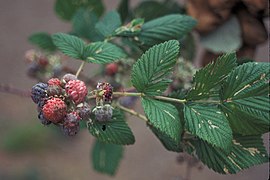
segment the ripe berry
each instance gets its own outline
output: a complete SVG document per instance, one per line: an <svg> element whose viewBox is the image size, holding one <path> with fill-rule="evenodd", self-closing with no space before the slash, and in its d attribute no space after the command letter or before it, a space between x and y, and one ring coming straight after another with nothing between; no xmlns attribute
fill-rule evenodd
<svg viewBox="0 0 270 180"><path fill-rule="evenodd" d="M49 99L43 107L42 109L44 117L48 120L54 122L52 123L57 123L64 119L65 116L67 112L67 107L64 101L59 98L51 98L53 99Z"/></svg>
<svg viewBox="0 0 270 180"><path fill-rule="evenodd" d="M106 103L111 103L113 92L113 86L112 88L111 84L103 82L104 83L98 83L97 88L97 89L101 91L100 95L101 94L102 94L103 100Z"/></svg>
<svg viewBox="0 0 270 180"><path fill-rule="evenodd" d="M77 77L75 75L71 74L65 74L62 79L65 83L69 82L71 80L77 80Z"/></svg>
<svg viewBox="0 0 270 180"><path fill-rule="evenodd" d="M57 78L50 78L52 79L48 80L48 85L52 85L61 86L61 81Z"/></svg>
<svg viewBox="0 0 270 180"><path fill-rule="evenodd" d="M42 124L44 125L48 125L52 123L51 121L47 120L44 116L42 111L40 111L38 117Z"/></svg>
<svg viewBox="0 0 270 180"><path fill-rule="evenodd" d="M96 120L100 121L101 122L105 122L111 120L113 114L113 110L111 105L107 104L103 106L97 106L93 109L94 115L95 113Z"/></svg>
<svg viewBox="0 0 270 180"><path fill-rule="evenodd" d="M86 103L84 103L81 107L77 107L77 111L79 115L82 119L86 119L86 118L90 117L91 113L91 109L89 105Z"/></svg>
<svg viewBox="0 0 270 180"><path fill-rule="evenodd" d="M38 103L43 99L46 97L46 91L48 87L48 85L44 83L39 83L35 85L32 88L31 93L31 97L33 101L33 102L37 104Z"/></svg>
<svg viewBox="0 0 270 180"><path fill-rule="evenodd" d="M79 103L83 102L87 94L87 89L84 82L79 80L70 80L65 86L66 91L71 100L73 100L75 104L79 104Z"/></svg>
<svg viewBox="0 0 270 180"><path fill-rule="evenodd" d="M64 120L64 122L62 126L61 127L62 130L65 135L72 136L76 135L78 133L80 128L79 124L79 120L81 119L77 112L73 111L73 112L67 114Z"/></svg>
<svg viewBox="0 0 270 180"><path fill-rule="evenodd" d="M115 63L109 63L111 64L107 64L105 68L105 73L110 76L111 76L115 75L118 71L118 65Z"/></svg>

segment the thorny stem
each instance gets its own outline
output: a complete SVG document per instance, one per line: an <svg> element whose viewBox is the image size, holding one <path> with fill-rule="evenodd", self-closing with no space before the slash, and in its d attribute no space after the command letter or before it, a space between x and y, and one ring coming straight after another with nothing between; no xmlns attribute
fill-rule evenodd
<svg viewBox="0 0 270 180"><path fill-rule="evenodd" d="M85 61L83 61L80 66L76 73L76 77L78 77L83 68L85 64Z"/></svg>
<svg viewBox="0 0 270 180"><path fill-rule="evenodd" d="M131 109L125 107L119 104L117 104L117 107L122 110L126 112L139 118L145 121L146 122L148 122L148 119L146 118L147 117Z"/></svg>

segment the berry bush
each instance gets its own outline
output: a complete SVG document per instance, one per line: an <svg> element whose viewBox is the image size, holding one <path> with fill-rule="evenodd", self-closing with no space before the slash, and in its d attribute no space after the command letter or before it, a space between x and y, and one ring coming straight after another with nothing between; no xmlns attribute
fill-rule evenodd
<svg viewBox="0 0 270 180"><path fill-rule="evenodd" d="M179 153L186 153L195 158L194 163L200 161L215 172L223 174L234 174L252 166L268 162L268 155L263 143L261 136L269 131L269 63L248 62L240 65L235 51L222 54L204 67L198 70L193 66L191 61L194 57L193 36L191 32L198 22L186 14L184 10L176 4L164 3L162 14L147 13L144 8L130 9L127 0L121 1L117 11L104 12L102 1L75 1L57 0L55 4L56 15L72 24L72 31L65 33L60 32L53 34L39 32L30 36L29 40L41 50L30 50L25 55L29 64L28 75L40 81L32 87L31 96L33 101L37 106L37 117L44 126L57 126L66 136L75 136L84 126L96 140L92 153L93 166L97 171L111 175L115 174L123 153L123 146L135 144L135 138L124 114L129 114L141 119L148 129L153 132L167 150ZM86 76L82 71L86 63L99 64L101 70L91 77ZM63 65L67 57L81 62L81 66L75 71ZM134 109L135 101L140 101L145 114L139 113Z"/></svg>

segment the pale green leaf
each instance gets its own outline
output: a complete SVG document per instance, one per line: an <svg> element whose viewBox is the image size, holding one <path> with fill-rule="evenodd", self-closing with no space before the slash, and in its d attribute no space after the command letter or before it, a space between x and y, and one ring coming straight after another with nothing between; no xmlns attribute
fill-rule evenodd
<svg viewBox="0 0 270 180"><path fill-rule="evenodd" d="M236 17L233 17L220 26L215 30L206 35L201 37L200 41L203 47L215 53L225 53L238 50L241 46L242 45L241 28L239 23Z"/></svg>
<svg viewBox="0 0 270 180"><path fill-rule="evenodd" d="M212 146L206 142L201 140L197 140L191 141L192 145L195 150L194 152L200 160L210 168L219 173L224 174L234 174L238 172L256 165L262 164L268 162L268 156L264 146L263 147L263 142L260 136L237 136L235 135L231 152L228 154L224 152L220 149Z"/></svg>
<svg viewBox="0 0 270 180"><path fill-rule="evenodd" d="M195 85L194 86L190 91L187 96L187 99L192 100L196 100L205 98L209 97L210 94L211 96L211 90L221 84L221 83L227 76L236 66L236 54L234 53L229 53L222 56L221 56L215 61L212 62L205 67L198 71L196 73L193 82L194 80Z"/></svg>
<svg viewBox="0 0 270 180"><path fill-rule="evenodd" d="M57 33L53 35L52 36L53 42L60 51L66 55L73 58L82 60L83 58L85 43L79 38L75 36L66 34L64 33Z"/></svg>
<svg viewBox="0 0 270 180"><path fill-rule="evenodd" d="M127 56L126 55L122 49L115 45L107 42L95 42L93 43L89 43L91 44L87 45L84 51L84 56L87 62L95 63L99 64L103 64L110 63L123 58Z"/></svg>
<svg viewBox="0 0 270 180"><path fill-rule="evenodd" d="M148 123L151 129L154 133L159 139L167 150L179 152L181 150L180 147L181 134L183 130L177 109L171 104L152 99L147 98L143 98L142 100L142 104L146 115L149 120L149 122Z"/></svg>
<svg viewBox="0 0 270 180"><path fill-rule="evenodd" d="M119 27L120 27L122 23L121 24L121 19L119 14L115 11L111 11L107 13L102 20L97 23L95 27L97 31L105 37L109 37L114 35L114 31Z"/></svg>
<svg viewBox="0 0 270 180"><path fill-rule="evenodd" d="M166 78L171 73L176 62L176 59L179 52L179 44L177 40L172 40L167 42L157 45L151 48L141 56L139 60L133 65L132 74L131 79L132 77L132 82L133 86L138 90L136 91L142 92L149 95L158 95L162 94L164 90L168 87L168 84L172 81Z"/></svg>
<svg viewBox="0 0 270 180"><path fill-rule="evenodd" d="M186 104L184 108L185 124L186 129L192 134L195 135L211 144L224 150L227 152L229 152L231 148L232 142L232 131L226 118L224 114L216 107L218 106L203 104L198 104L190 105Z"/></svg>
<svg viewBox="0 0 270 180"><path fill-rule="evenodd" d="M136 38L135 36L135 40L137 40L142 47L144 47L148 48L156 44L162 43L162 42L174 39L179 39L183 37L189 32L190 32L195 25L196 25L196 21L192 18L189 16L177 14L173 14L175 15L167 15L150 21L143 24L141 32Z"/></svg>
<svg viewBox="0 0 270 180"><path fill-rule="evenodd" d="M36 45L41 49L47 51L52 52L56 50L56 47L53 42L50 34L43 32L40 32L32 34L29 38L29 40L32 44Z"/></svg>
<svg viewBox="0 0 270 180"><path fill-rule="evenodd" d="M92 155L92 164L94 169L99 172L102 173L110 175L115 175L116 171L119 166L120 162L123 157L124 150L123 146L119 145L110 144L106 144L96 140L91 153Z"/></svg>
<svg viewBox="0 0 270 180"><path fill-rule="evenodd" d="M246 135L260 134L268 132L270 123L269 112L270 103L268 95L269 91L270 65L269 63L254 63L250 62L237 67L236 69L231 72L223 86L221 93L221 97L223 101L222 109L226 114L227 117L234 132Z"/></svg>
<svg viewBox="0 0 270 180"><path fill-rule="evenodd" d="M87 126L90 133L94 136L100 141L106 143L116 144L121 145L127 145L134 144L135 140L135 138L131 130L128 126L124 118L124 116L123 112L117 109L113 109L113 116L111 120L106 122L98 122L93 115L92 120L92 121L87 122Z"/></svg>

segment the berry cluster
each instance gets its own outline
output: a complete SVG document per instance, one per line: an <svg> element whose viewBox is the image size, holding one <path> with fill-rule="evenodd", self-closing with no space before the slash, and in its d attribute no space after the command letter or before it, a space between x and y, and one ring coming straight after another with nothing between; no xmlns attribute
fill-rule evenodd
<svg viewBox="0 0 270 180"><path fill-rule="evenodd" d="M96 106L93 110L93 112L95 115L97 121L104 122L111 120L113 113L113 109L111 105L113 92L113 88L110 83L105 82L101 82L103 83L98 83L97 87Z"/></svg>
<svg viewBox="0 0 270 180"><path fill-rule="evenodd" d="M73 136L78 133L79 129L79 122L81 119L85 119L90 116L91 111L89 105L84 102L87 94L87 89L84 82L77 79L74 75L70 74L66 74L61 80L54 78L50 79L47 83L38 83L32 87L31 95L32 99L38 106L39 118L42 124L47 125L52 123L58 126L62 129L63 133L70 136Z"/></svg>

